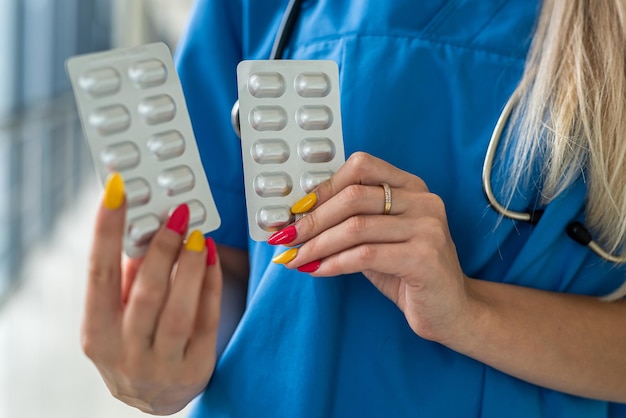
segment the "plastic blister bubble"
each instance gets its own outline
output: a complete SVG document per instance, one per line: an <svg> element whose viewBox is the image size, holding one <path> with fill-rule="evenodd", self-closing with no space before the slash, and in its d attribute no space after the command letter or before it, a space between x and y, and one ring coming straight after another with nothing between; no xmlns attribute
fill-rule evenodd
<svg viewBox="0 0 626 418"><path fill-rule="evenodd" d="M250 235L256 241L266 240L272 232L279 230L298 219L290 211L290 206L331 176L345 161L341 122L338 70L336 63L327 61L268 60L264 61L243 61L238 67L239 113L246 194Z"/></svg>
<svg viewBox="0 0 626 418"><path fill-rule="evenodd" d="M155 233L179 204L188 203L190 210L189 229L196 228L207 234L220 226L220 220L199 155L183 94L170 52L165 44L159 43L134 48L120 49L75 57L68 60L67 67L85 134L99 179L103 184L111 171L118 171L124 177L127 206L127 222L124 243L125 252L132 257L142 256Z"/></svg>

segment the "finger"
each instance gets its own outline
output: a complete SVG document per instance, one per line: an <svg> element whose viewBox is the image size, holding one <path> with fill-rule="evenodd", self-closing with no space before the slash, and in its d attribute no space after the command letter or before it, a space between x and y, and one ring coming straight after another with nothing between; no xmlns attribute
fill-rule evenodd
<svg viewBox="0 0 626 418"><path fill-rule="evenodd" d="M223 280L222 272L219 258L214 241L210 238L206 238L206 245L207 257L206 259L207 265L200 293L199 305L194 330L187 349L187 358L192 362L206 362L206 357L207 353L215 352L216 347L219 322Z"/></svg>
<svg viewBox="0 0 626 418"><path fill-rule="evenodd" d="M293 227L294 231L286 234L279 232L274 235L267 241L271 244L282 244L297 245L308 240L326 230L343 222L357 215L378 215L383 213L385 199L383 187L378 186L349 185L334 196L301 219ZM415 195L402 189L393 189L394 203L391 208L389 215L396 215L404 213L410 208L411 202L415 202ZM284 239L280 240L283 235L287 235Z"/></svg>
<svg viewBox="0 0 626 418"><path fill-rule="evenodd" d="M370 271L388 275L399 276L401 272L406 270L405 265L410 259L409 249L407 245L403 243L396 243L392 244L384 243L368 243L353 247L332 255L322 260L317 264L317 268L313 271L307 271L315 276L324 277Z"/></svg>
<svg viewBox="0 0 626 418"><path fill-rule="evenodd" d="M124 320L124 337L129 341L136 341L140 350L152 345L159 315L163 307L168 290L173 267L178 257L189 220L189 207L184 203L174 210L167 223L157 233L152 240L130 292Z"/></svg>
<svg viewBox="0 0 626 418"><path fill-rule="evenodd" d="M138 258L128 258L125 263L124 266L122 278L122 301L124 305L127 303L131 288L134 282L140 267L143 262L143 256Z"/></svg>
<svg viewBox="0 0 626 418"><path fill-rule="evenodd" d="M199 297L206 268L206 261L205 240L203 235L198 229L191 233L179 258L174 279L164 307L159 319L154 343L155 351L159 356L172 359L182 359L184 351L193 330L196 320Z"/></svg>
<svg viewBox="0 0 626 418"><path fill-rule="evenodd" d="M349 218L345 221L327 230L308 241L298 248L296 257L291 261L285 264L288 268L297 268L312 261L324 259L330 256L360 245L380 243L400 243L409 241L414 235L412 224L387 215L369 216L358 215Z"/></svg>
<svg viewBox="0 0 626 418"><path fill-rule="evenodd" d="M391 187L398 188L408 187L414 191L427 192L428 189L423 181L417 177L367 153L358 152L351 155L343 166L327 181L319 185L315 190L318 204L325 202L350 185L357 184L377 186L384 182L388 183Z"/></svg>
<svg viewBox="0 0 626 418"><path fill-rule="evenodd" d="M113 327L119 316L121 307L121 257L125 217L124 184L122 177L115 172L108 179L106 183L102 203L97 213L89 267L89 277L87 285L85 315L83 326L85 332L89 334L102 330L105 334Z"/></svg>

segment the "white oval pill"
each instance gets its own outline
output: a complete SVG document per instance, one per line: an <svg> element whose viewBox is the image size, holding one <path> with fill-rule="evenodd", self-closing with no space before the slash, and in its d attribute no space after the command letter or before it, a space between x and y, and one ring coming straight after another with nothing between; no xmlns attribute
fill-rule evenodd
<svg viewBox="0 0 626 418"><path fill-rule="evenodd" d="M321 130L326 130L332 125L333 119L332 111L327 106L321 105L307 105L298 109L296 116L297 123L302 129L310 131Z"/></svg>
<svg viewBox="0 0 626 418"><path fill-rule="evenodd" d="M278 164L286 162L290 155L290 150L288 145L283 139L262 139L255 141L251 148L251 155L256 162L260 164Z"/></svg>
<svg viewBox="0 0 626 418"><path fill-rule="evenodd" d="M90 126L97 130L100 135L105 136L113 135L127 130L130 126L130 114L124 106L120 105L114 105L96 109L88 118L88 122Z"/></svg>
<svg viewBox="0 0 626 418"><path fill-rule="evenodd" d="M100 159L104 166L110 171L121 171L136 167L140 161L140 152L136 145L130 142L125 142L118 144L112 145L102 150L100 154Z"/></svg>
<svg viewBox="0 0 626 418"><path fill-rule="evenodd" d="M287 114L285 110L278 106L258 106L251 110L249 117L249 122L253 129L260 131L279 131L285 128L287 124Z"/></svg>
<svg viewBox="0 0 626 418"><path fill-rule="evenodd" d="M126 201L129 208L140 206L146 204L150 201L151 195L151 189L148 183L144 179L138 178L125 182L125 187Z"/></svg>
<svg viewBox="0 0 626 418"><path fill-rule="evenodd" d="M187 203L190 213L189 226L191 227L202 224L206 219L207 214L206 209L202 203L198 200L194 200Z"/></svg>
<svg viewBox="0 0 626 418"><path fill-rule="evenodd" d="M181 166L166 170L159 174L157 180L158 186L165 190L165 191L168 196L174 196L190 190L195 186L195 177L191 169L186 166Z"/></svg>
<svg viewBox="0 0 626 418"><path fill-rule="evenodd" d="M117 93L119 91L121 84L121 78L118 72L114 68L106 67L108 68L95 69L90 71L79 77L78 83L81 89L83 90L91 96L99 98Z"/></svg>
<svg viewBox="0 0 626 418"><path fill-rule="evenodd" d="M293 185L291 178L286 172L267 172L261 173L254 178L254 188L257 194L262 197L282 197L286 196L291 192Z"/></svg>
<svg viewBox="0 0 626 418"><path fill-rule="evenodd" d="M268 232L273 232L283 228L284 227L293 222L293 215L288 206L267 206L259 209L256 214L256 222L260 228Z"/></svg>
<svg viewBox="0 0 626 418"><path fill-rule="evenodd" d="M329 170L322 170L318 171L309 171L303 174L300 181L300 185L303 190L307 193L311 192L313 189L323 182L329 179L333 175L333 171Z"/></svg>
<svg viewBox="0 0 626 418"><path fill-rule="evenodd" d="M164 94L147 98L138 104L138 112L143 117L147 124L152 125L172 121L176 114L176 105L173 99L169 96Z"/></svg>
<svg viewBox="0 0 626 418"><path fill-rule="evenodd" d="M251 95L258 98L277 98L283 95L285 91L285 82L283 77L280 73L272 72L265 72L261 73L255 73L251 75L248 80L248 89Z"/></svg>
<svg viewBox="0 0 626 418"><path fill-rule="evenodd" d="M131 221L128 229L129 231L128 235L129 239L137 248L147 244L152 238L161 226L161 223L157 216L150 214Z"/></svg>
<svg viewBox="0 0 626 418"><path fill-rule="evenodd" d="M147 143L148 148L156 155L159 160L165 160L177 157L183 154L185 150L185 141L181 133L177 131L170 131L158 134L157 134L150 138Z"/></svg>
<svg viewBox="0 0 626 418"><path fill-rule="evenodd" d="M298 146L298 154L303 161L310 163L323 163L332 161L335 155L335 147L333 142L328 138L307 138L302 140Z"/></svg>
<svg viewBox="0 0 626 418"><path fill-rule="evenodd" d="M165 83L168 76L167 69L162 61L155 59L151 59L138 62L134 64L129 68L128 73L129 77L134 84L140 88L144 89L161 85Z"/></svg>
<svg viewBox="0 0 626 418"><path fill-rule="evenodd" d="M297 76L294 82L296 92L301 96L307 98L318 98L327 96L331 89L331 84L327 75L323 73L304 73Z"/></svg>

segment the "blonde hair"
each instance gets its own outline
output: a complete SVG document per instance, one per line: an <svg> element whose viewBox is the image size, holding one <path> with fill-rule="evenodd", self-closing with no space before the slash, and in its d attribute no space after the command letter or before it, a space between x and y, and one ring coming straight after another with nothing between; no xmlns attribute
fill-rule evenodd
<svg viewBox="0 0 626 418"><path fill-rule="evenodd" d="M612 251L624 250L626 233L626 0L544 0L523 76L516 93L520 95L521 101L512 115L512 126L516 126L515 140L507 139L507 147L512 147L513 163L509 171L511 180L507 186L509 203L521 183L530 181L529 168L538 162L541 169L541 196L544 204L549 203L582 175L587 184L586 223L598 241Z"/></svg>

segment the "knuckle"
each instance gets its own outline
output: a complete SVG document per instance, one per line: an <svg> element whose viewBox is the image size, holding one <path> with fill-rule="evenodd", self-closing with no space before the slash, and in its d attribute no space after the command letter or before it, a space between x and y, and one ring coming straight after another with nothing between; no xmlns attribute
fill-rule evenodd
<svg viewBox="0 0 626 418"><path fill-rule="evenodd" d="M423 197L425 204L429 207L432 212L439 214L445 214L445 204L443 200L439 195L432 193L426 193Z"/></svg>
<svg viewBox="0 0 626 418"><path fill-rule="evenodd" d="M178 252L180 246L180 242L174 242L161 236L156 236L153 240L151 244L152 249L160 254L174 254Z"/></svg>
<svg viewBox="0 0 626 418"><path fill-rule="evenodd" d="M152 310L153 308L161 305L163 297L165 290L155 284L145 285L137 288L136 292L132 293L132 302L140 311L147 310Z"/></svg>
<svg viewBox="0 0 626 418"><path fill-rule="evenodd" d="M305 217L298 221L298 233L300 236L309 234L317 230L319 226L318 214L314 211L308 213Z"/></svg>
<svg viewBox="0 0 626 418"><path fill-rule="evenodd" d="M417 176L412 176L412 178L410 182L409 183L409 188L417 191L430 193L427 185L423 179Z"/></svg>
<svg viewBox="0 0 626 418"><path fill-rule="evenodd" d="M362 174L367 172L368 168L371 168L372 161L372 157L368 154L361 151L359 151L352 154L349 158L347 162L351 168L357 175ZM362 178L359 175L358 178Z"/></svg>
<svg viewBox="0 0 626 418"><path fill-rule="evenodd" d="M366 217L362 216L353 216L346 221L346 230L348 234L358 234L365 230L367 226L368 222Z"/></svg>
<svg viewBox="0 0 626 418"><path fill-rule="evenodd" d="M107 281L114 276L115 272L115 268L113 266L105 264L96 259L96 256L92 256L89 266L89 271L88 273L90 278L98 282Z"/></svg>
<svg viewBox="0 0 626 418"><path fill-rule="evenodd" d="M356 258L359 263L364 266L368 266L371 262L371 261L375 259L377 251L375 246L369 245L360 245L362 246L357 247L356 252Z"/></svg>
<svg viewBox="0 0 626 418"><path fill-rule="evenodd" d="M342 192L344 201L347 202L352 202L360 200L364 195L364 188L358 185L352 184L345 188Z"/></svg>
<svg viewBox="0 0 626 418"><path fill-rule="evenodd" d="M161 328L164 333L173 338L183 337L187 335L186 324L189 322L190 314L189 310L182 307L171 308L161 319Z"/></svg>
<svg viewBox="0 0 626 418"><path fill-rule="evenodd" d="M93 361L97 360L100 356L102 343L101 345L99 340L92 335L84 332L81 336L81 341L80 339L81 347L83 352L87 357Z"/></svg>

